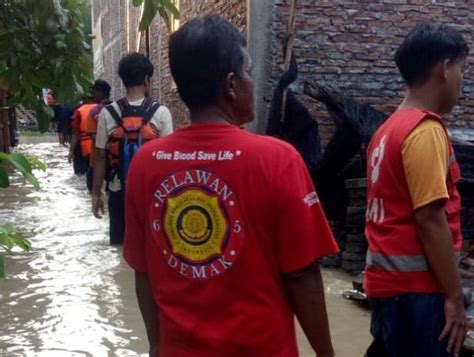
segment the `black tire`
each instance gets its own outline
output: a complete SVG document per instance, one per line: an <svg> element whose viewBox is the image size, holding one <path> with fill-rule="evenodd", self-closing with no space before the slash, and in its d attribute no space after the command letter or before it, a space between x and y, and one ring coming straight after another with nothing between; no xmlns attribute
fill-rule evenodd
<svg viewBox="0 0 474 357"><path fill-rule="evenodd" d="M474 179L474 145L470 145L454 144L453 147L456 157L458 163L461 169L462 174L463 178L470 179Z"/></svg>
<svg viewBox="0 0 474 357"><path fill-rule="evenodd" d="M321 258L319 262L323 267L332 268L336 268L341 266L341 257L338 253L337 255L328 256Z"/></svg>
<svg viewBox="0 0 474 357"><path fill-rule="evenodd" d="M345 248L345 252L356 253L363 253L365 257L368 247L367 243L361 242L359 243L346 243Z"/></svg>
<svg viewBox="0 0 474 357"><path fill-rule="evenodd" d="M367 241L364 234L347 234L346 237L346 242L347 244L354 243L359 243L363 242L366 243Z"/></svg>
<svg viewBox="0 0 474 357"><path fill-rule="evenodd" d="M365 252L361 253L357 253L348 251L346 251L342 253L342 261L363 262L365 263L366 258L366 254Z"/></svg>
<svg viewBox="0 0 474 357"><path fill-rule="evenodd" d="M457 185L460 194L462 199L462 203L463 207L473 207L474 205L474 179L462 179ZM474 156L473 159L474 161Z"/></svg>
<svg viewBox="0 0 474 357"><path fill-rule="evenodd" d="M361 227L365 227L366 217L366 207L364 206L357 207L349 206L348 208L347 206L346 221L346 225Z"/></svg>
<svg viewBox="0 0 474 357"><path fill-rule="evenodd" d="M346 271L350 272L352 274L357 274L361 272L365 269L365 262L356 262L346 261L342 261L342 268Z"/></svg>
<svg viewBox="0 0 474 357"><path fill-rule="evenodd" d="M468 228L462 230L463 239L466 240L474 240L474 229Z"/></svg>
<svg viewBox="0 0 474 357"><path fill-rule="evenodd" d="M347 236L348 235L363 235L365 230L365 226L358 226L350 225L346 225L345 232L346 230L346 238Z"/></svg>
<svg viewBox="0 0 474 357"><path fill-rule="evenodd" d="M367 206L367 181L364 177L363 179L353 179L345 181L345 187L347 192L348 198L348 205L354 207Z"/></svg>

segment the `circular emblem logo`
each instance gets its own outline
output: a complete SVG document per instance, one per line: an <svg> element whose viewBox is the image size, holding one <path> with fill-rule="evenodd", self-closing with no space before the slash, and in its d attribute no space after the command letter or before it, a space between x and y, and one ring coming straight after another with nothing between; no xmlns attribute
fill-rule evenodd
<svg viewBox="0 0 474 357"><path fill-rule="evenodd" d="M206 279L221 275L233 265L241 249L244 236L241 217L235 194L223 180L209 172L198 170L189 170L174 174L163 181L155 193L154 206L152 221L155 240L160 248L168 266L182 275L192 279Z"/></svg>

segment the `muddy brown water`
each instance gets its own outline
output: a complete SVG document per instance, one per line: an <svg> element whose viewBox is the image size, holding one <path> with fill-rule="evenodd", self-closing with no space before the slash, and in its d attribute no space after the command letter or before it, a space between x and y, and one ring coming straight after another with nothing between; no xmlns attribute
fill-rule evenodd
<svg viewBox="0 0 474 357"><path fill-rule="evenodd" d="M23 138L19 151L36 155L47 164L47 172L35 172L41 183L41 191L35 191L19 177L14 177L10 188L0 190L0 222L13 222L16 226L32 232L33 251L26 253L19 252L5 258L6 279L0 280L0 356L39 356L43 357L68 356L145 356L148 348L143 325L134 293L132 272L122 260L120 249L108 246L107 219L97 220L90 214L90 198L85 187L85 178L74 176L71 166L66 162L67 149L58 145L54 136ZM350 277L339 271L324 270L327 301L333 340L338 357L361 357L369 343L369 311L341 297L341 292L351 286ZM300 330L298 336L301 356L315 356Z"/></svg>

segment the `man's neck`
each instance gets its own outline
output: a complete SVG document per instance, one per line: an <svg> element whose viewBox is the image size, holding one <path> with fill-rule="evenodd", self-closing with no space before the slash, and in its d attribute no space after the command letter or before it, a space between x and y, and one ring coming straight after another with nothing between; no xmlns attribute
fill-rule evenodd
<svg viewBox="0 0 474 357"><path fill-rule="evenodd" d="M191 123L201 123L205 122L208 123L225 124L232 125L232 121L229 115L216 106L208 106L210 107L201 108L197 110L191 110Z"/></svg>
<svg viewBox="0 0 474 357"><path fill-rule="evenodd" d="M428 111L439 114L441 114L441 105L438 95L429 90L426 85L422 87L414 88L408 88L404 100L398 109L418 109Z"/></svg>
<svg viewBox="0 0 474 357"><path fill-rule="evenodd" d="M126 88L126 96L125 96L128 101L137 101L143 99L145 96L145 87L143 86L133 86L135 87L130 87Z"/></svg>

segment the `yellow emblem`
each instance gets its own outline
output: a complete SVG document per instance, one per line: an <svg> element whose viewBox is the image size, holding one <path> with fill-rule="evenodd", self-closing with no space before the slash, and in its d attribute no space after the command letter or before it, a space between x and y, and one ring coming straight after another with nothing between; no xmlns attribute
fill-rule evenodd
<svg viewBox="0 0 474 357"><path fill-rule="evenodd" d="M167 202L167 206L164 218L164 230L171 246L174 255L178 255L193 263L197 263L204 262L215 256L223 255L223 244L228 232L228 225L227 220L220 207L218 197L198 189L191 189L180 193L177 196L168 198Z"/></svg>

